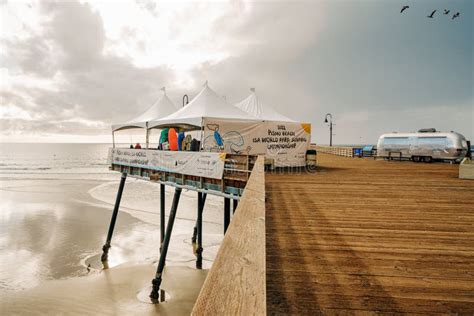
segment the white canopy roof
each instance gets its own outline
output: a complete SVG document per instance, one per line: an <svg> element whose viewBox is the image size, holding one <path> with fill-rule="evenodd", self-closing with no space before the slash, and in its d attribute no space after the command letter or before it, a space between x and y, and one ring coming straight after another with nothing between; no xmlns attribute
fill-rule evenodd
<svg viewBox="0 0 474 316"><path fill-rule="evenodd" d="M178 109L167 96L165 88L162 88L163 94L153 105L140 115L129 121L124 123L116 124L112 125L112 130L114 131L133 128L146 128L146 123L166 116L174 112Z"/></svg>
<svg viewBox="0 0 474 316"><path fill-rule="evenodd" d="M225 102L225 100L209 87L206 82L205 86L191 102L184 107L172 114L160 119L149 122L149 128L158 127L180 127L184 129L195 129L201 127L203 118L213 118L239 120L257 120L257 118L253 117L249 114Z"/></svg>
<svg viewBox="0 0 474 316"><path fill-rule="evenodd" d="M250 95L239 103L235 104L236 107L242 110L251 115L260 119L270 121L295 122L295 121L281 114L275 110L271 107L261 102L255 92L255 89L252 88L251 91L252 91Z"/></svg>

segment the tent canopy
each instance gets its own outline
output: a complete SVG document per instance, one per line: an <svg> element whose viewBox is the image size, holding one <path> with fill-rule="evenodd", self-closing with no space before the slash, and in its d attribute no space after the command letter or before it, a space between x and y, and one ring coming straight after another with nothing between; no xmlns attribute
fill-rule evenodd
<svg viewBox="0 0 474 316"><path fill-rule="evenodd" d="M162 88L163 94L153 105L140 115L131 120L124 123L116 124L112 125L112 130L115 131L134 128L146 128L148 122L164 117L174 112L178 109L167 96L165 88Z"/></svg>
<svg viewBox="0 0 474 316"><path fill-rule="evenodd" d="M268 105L261 102L255 92L255 89L251 88L251 93L248 97L234 105L238 108L251 115L260 119L270 121L274 121L295 122L295 121L281 114Z"/></svg>
<svg viewBox="0 0 474 316"><path fill-rule="evenodd" d="M193 130L200 129L204 118L211 118L253 121L258 119L232 105L225 102L225 100L209 87L206 82L204 87L195 98L184 107L170 115L167 116L160 119L151 121L147 127L152 128L177 127L186 130Z"/></svg>

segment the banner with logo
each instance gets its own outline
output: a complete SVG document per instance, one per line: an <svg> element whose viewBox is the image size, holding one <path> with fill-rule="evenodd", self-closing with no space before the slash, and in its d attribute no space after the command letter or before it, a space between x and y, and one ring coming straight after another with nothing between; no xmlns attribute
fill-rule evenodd
<svg viewBox="0 0 474 316"><path fill-rule="evenodd" d="M264 155L268 158L273 158L277 167L284 167L305 166L306 151L310 146L311 126L312 125L294 122L249 121L209 119L205 119L202 146L204 151L213 152L223 151L227 153L238 154Z"/></svg>
<svg viewBox="0 0 474 316"><path fill-rule="evenodd" d="M108 163L133 167L145 168L154 170L178 173L188 175L217 179L222 179L223 175L225 159L225 153L203 152L167 151L136 149L116 148L109 148Z"/></svg>

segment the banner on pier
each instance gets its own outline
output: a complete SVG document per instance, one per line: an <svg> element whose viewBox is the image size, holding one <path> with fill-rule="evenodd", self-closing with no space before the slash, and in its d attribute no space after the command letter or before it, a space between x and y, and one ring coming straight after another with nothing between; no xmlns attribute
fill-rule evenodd
<svg viewBox="0 0 474 316"><path fill-rule="evenodd" d="M224 120L205 118L204 123L203 150L213 152L223 150L227 153L238 154L264 155L268 158L272 158L275 162L275 166L280 167L284 167L305 166L306 152L310 145L311 129L311 125L295 122L252 121ZM219 140L222 144L217 144Z"/></svg>
<svg viewBox="0 0 474 316"><path fill-rule="evenodd" d="M199 152L169 151L147 150L141 149L109 148L108 163L112 164L156 170L183 174L188 175L217 179L222 179L223 175L225 158L225 153Z"/></svg>

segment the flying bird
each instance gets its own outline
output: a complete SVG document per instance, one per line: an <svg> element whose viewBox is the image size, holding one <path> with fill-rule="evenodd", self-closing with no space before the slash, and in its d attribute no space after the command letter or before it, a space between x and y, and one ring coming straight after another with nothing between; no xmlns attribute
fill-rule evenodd
<svg viewBox="0 0 474 316"><path fill-rule="evenodd" d="M433 18L435 13L437 10L435 10L431 13L432 14L426 17L430 18Z"/></svg>
<svg viewBox="0 0 474 316"><path fill-rule="evenodd" d="M407 9L410 7L408 5L404 5L406 6L403 6L400 12L401 13L402 13Z"/></svg>
<svg viewBox="0 0 474 316"><path fill-rule="evenodd" d="M450 12L450 10L445 9L444 11L444 15L448 15Z"/></svg>
<svg viewBox="0 0 474 316"><path fill-rule="evenodd" d="M452 18L453 20L461 15L460 14L459 12L458 12L454 14Z"/></svg>

